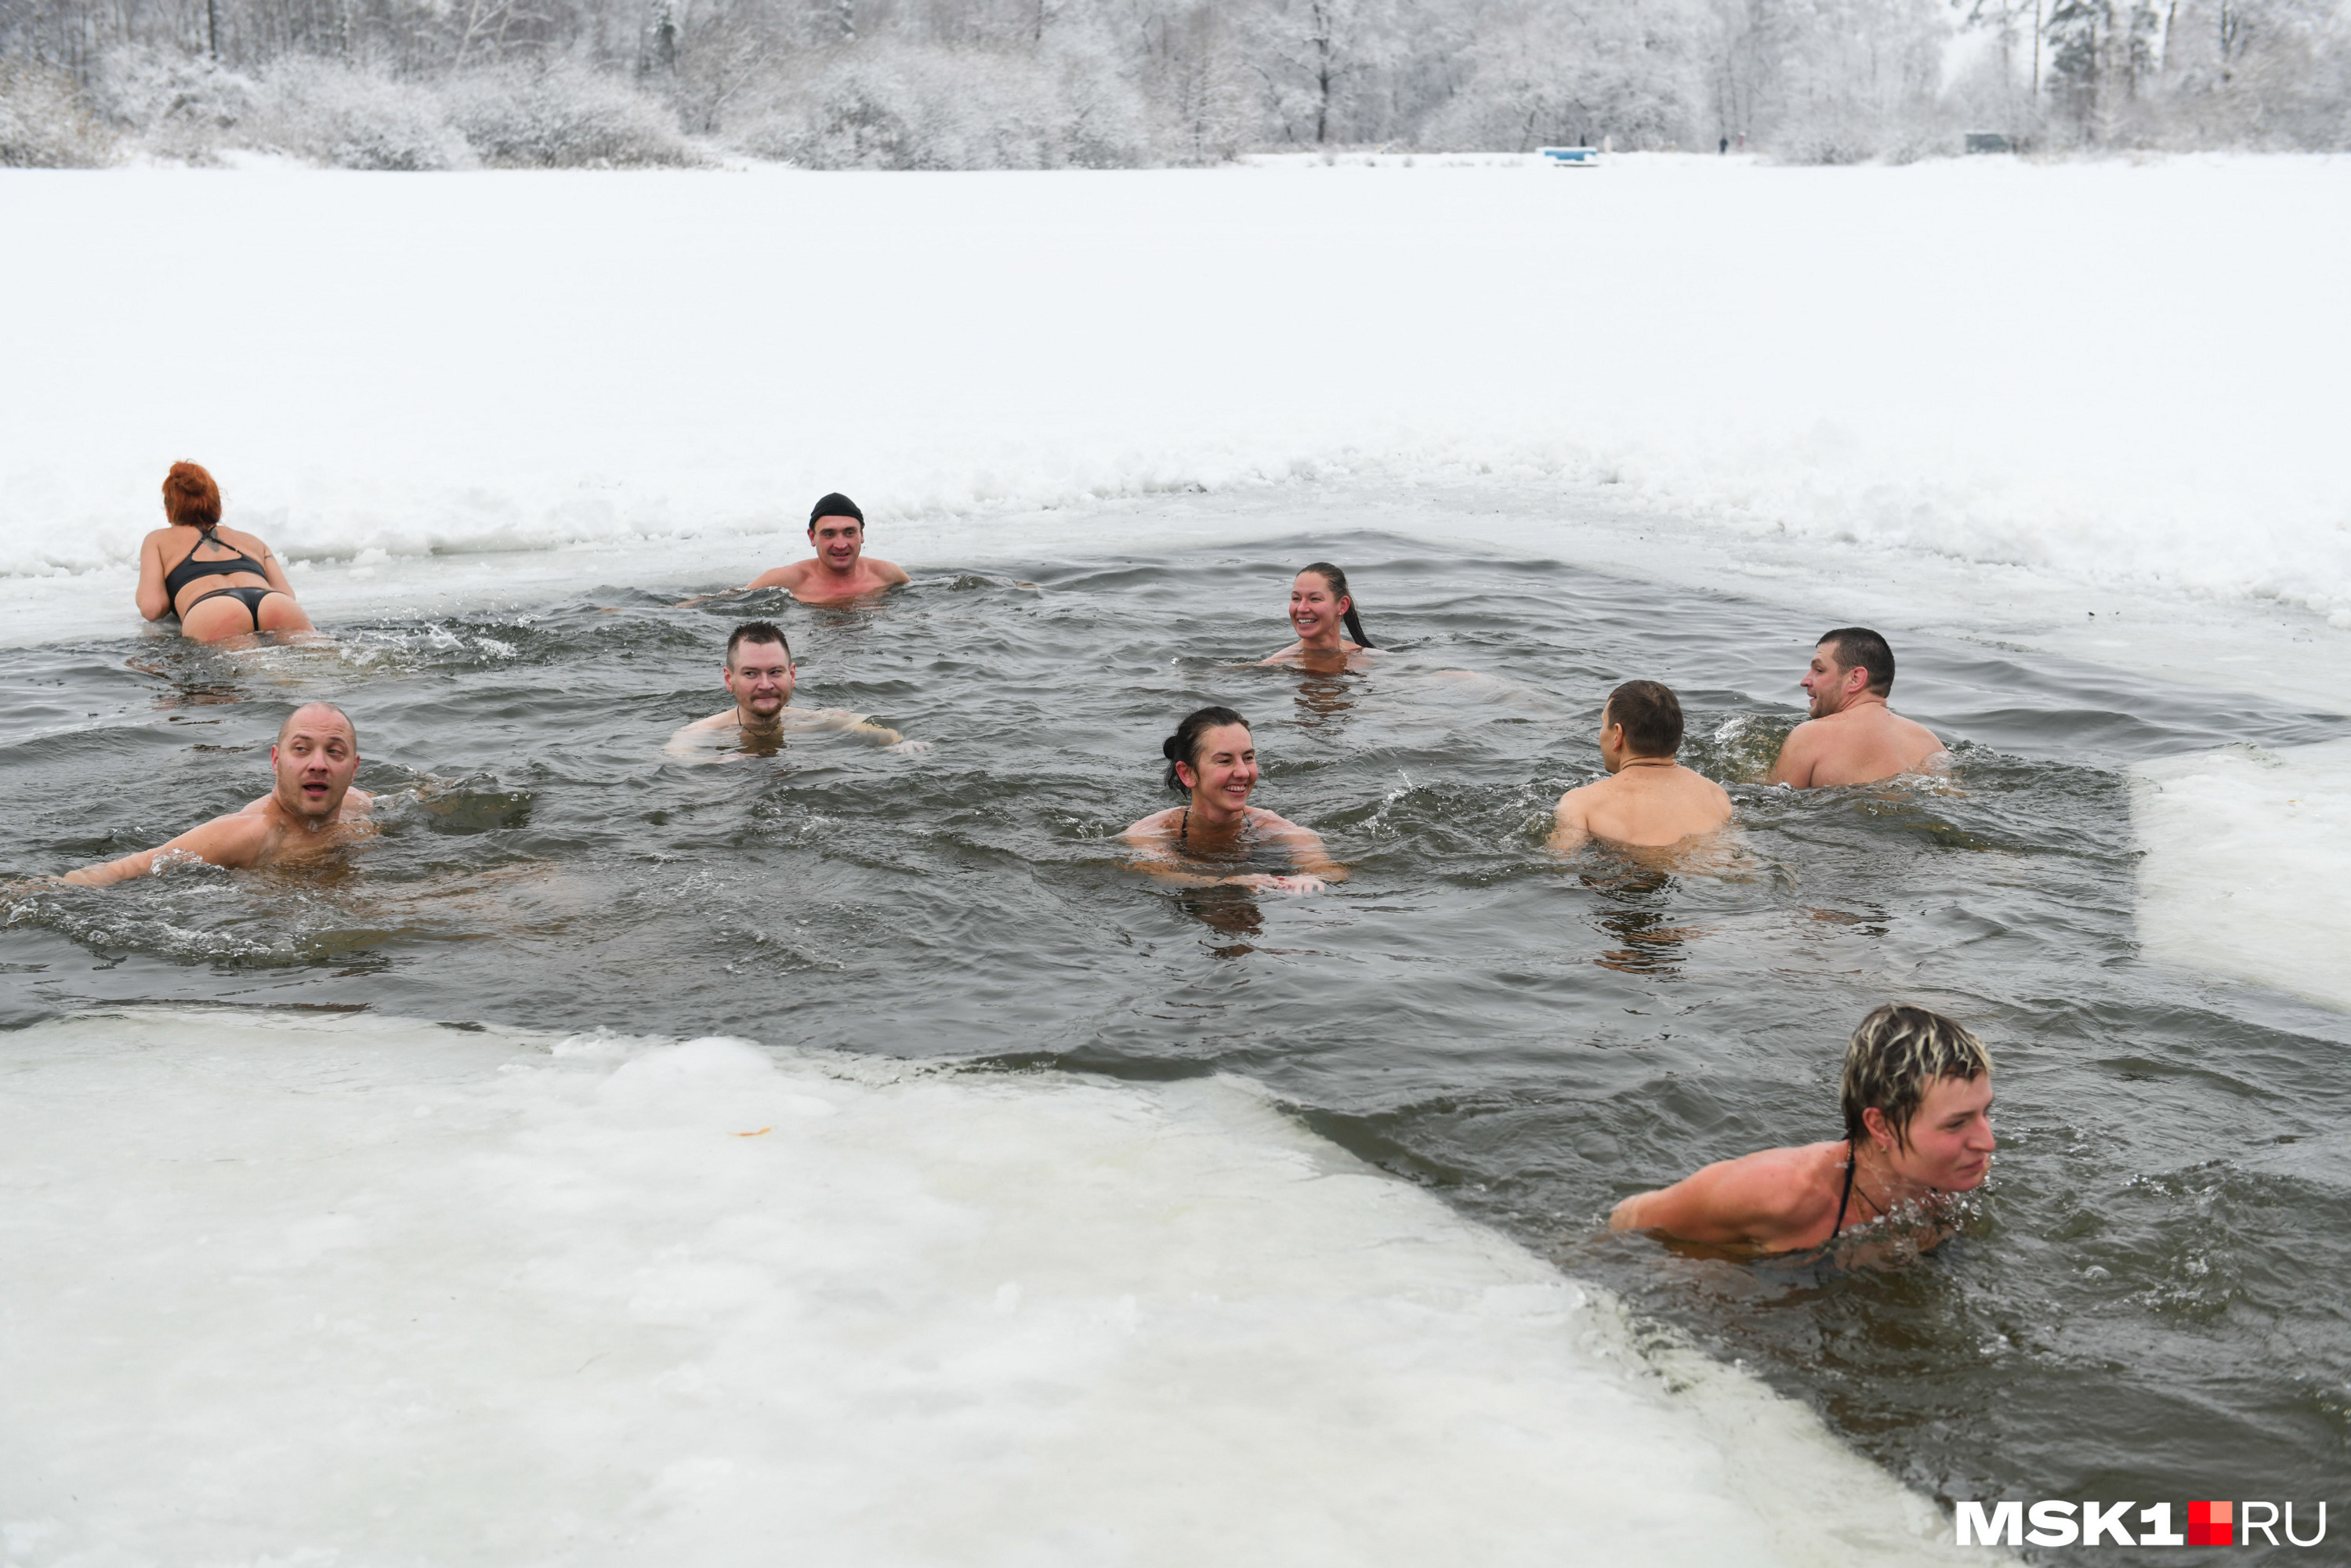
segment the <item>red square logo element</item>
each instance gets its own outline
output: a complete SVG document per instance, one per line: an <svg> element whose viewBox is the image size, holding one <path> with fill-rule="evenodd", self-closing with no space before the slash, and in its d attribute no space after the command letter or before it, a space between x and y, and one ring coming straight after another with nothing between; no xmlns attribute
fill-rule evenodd
<svg viewBox="0 0 2351 1568"><path fill-rule="evenodd" d="M2231 1501L2190 1501L2188 1511L2188 1543L2202 1545L2229 1545L2233 1543L2232 1521L2233 1507Z"/></svg>

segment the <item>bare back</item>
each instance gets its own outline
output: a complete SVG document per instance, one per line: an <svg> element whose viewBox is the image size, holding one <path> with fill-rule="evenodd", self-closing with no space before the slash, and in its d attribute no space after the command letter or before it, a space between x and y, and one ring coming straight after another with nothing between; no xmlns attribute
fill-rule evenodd
<svg viewBox="0 0 2351 1568"><path fill-rule="evenodd" d="M1552 847L1570 850L1590 837L1642 847L1664 847L1719 828L1733 813L1732 802L1721 786L1677 763L1641 759L1596 782L1565 793L1555 809Z"/></svg>
<svg viewBox="0 0 2351 1568"><path fill-rule="evenodd" d="M1801 789L1850 785L1939 769L1949 756L1941 741L1925 727L1894 713L1882 700L1851 706L1836 713L1802 723L1788 736L1769 780Z"/></svg>

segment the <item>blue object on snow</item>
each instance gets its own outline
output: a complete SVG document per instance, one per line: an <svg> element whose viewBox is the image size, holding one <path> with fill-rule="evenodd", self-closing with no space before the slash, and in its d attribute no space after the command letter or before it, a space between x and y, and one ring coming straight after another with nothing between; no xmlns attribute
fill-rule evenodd
<svg viewBox="0 0 2351 1568"><path fill-rule="evenodd" d="M1587 146L1571 147L1544 147L1538 149L1540 154L1558 165L1570 166L1595 166L1600 154L1598 149Z"/></svg>

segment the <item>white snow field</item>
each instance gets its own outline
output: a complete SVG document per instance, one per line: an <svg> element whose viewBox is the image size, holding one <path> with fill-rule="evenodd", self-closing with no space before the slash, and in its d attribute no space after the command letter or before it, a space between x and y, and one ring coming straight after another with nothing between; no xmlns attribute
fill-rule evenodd
<svg viewBox="0 0 2351 1568"><path fill-rule="evenodd" d="M2337 273L2351 246L2351 158L2208 158L2039 165L1996 158L1832 171L1660 155L1571 172L1520 161L1045 174L814 174L770 168L693 173L372 175L286 167L0 173L0 290L15 302L0 399L0 572L110 571L47 602L120 616L119 571L154 517L159 473L181 455L214 467L237 516L290 556L334 558L797 529L806 496L847 488L902 549L953 517L1197 486L1217 491L1306 476L1409 484L1476 476L1697 524L1715 536L1784 530L1827 551L1853 539L2126 588L2283 600L2317 622L2351 626L2351 470L2339 458L2351 298Z"/></svg>
<svg viewBox="0 0 2351 1568"><path fill-rule="evenodd" d="M9 1563L674 1564L1245 1564L1872 1563L1956 1561L1936 1510L1846 1451L1802 1408L1698 1355L1667 1354L1675 1391L1629 1351L1613 1309L1417 1188L1367 1170L1227 1080L1144 1086L782 1056L728 1040L547 1040L414 1023L227 1012L86 1016L11 1036L0 1115L7 1333L0 1337L0 1520Z"/></svg>
<svg viewBox="0 0 2351 1568"><path fill-rule="evenodd" d="M2289 991L2349 1011L2351 1004L2351 907L2341 894L2344 872L2351 862L2351 740L2273 750L2249 745L2139 766L2133 824L2141 846L2139 935L2147 950L2173 961Z"/></svg>

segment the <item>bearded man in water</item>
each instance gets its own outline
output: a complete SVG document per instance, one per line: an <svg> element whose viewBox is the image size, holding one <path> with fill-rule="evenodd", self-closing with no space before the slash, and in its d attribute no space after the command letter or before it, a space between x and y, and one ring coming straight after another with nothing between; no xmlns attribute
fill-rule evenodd
<svg viewBox="0 0 2351 1568"><path fill-rule="evenodd" d="M1894 714L1886 704L1895 673L1894 655L1883 636L1864 627L1833 629L1820 639L1801 687L1808 693L1810 717L1788 735L1766 782L1802 789L1855 784L1942 768L1949 761L1943 743L1921 725Z"/></svg>
<svg viewBox="0 0 2351 1568"><path fill-rule="evenodd" d="M1920 1008L1888 1004L1870 1012L1851 1038L1843 1070L1841 1098L1845 1134L1840 1140L1765 1150L1708 1166L1669 1187L1629 1197L1614 1207L1610 1228L1643 1231L1757 1255L1807 1251L1831 1242L1843 1231L1893 1215L1917 1221L1910 1239L1929 1248L1951 1233L1948 1198L1982 1186L1996 1144L1989 1114L1993 1099L1989 1055L1978 1037L1949 1018Z"/></svg>
<svg viewBox="0 0 2351 1568"><path fill-rule="evenodd" d="M1675 693L1660 683L1637 679L1616 687L1603 706L1600 748L1608 777L1563 794L1557 804L1551 846L1566 852L1593 837L1635 846L1663 847L1719 828L1732 816L1732 802L1723 788L1675 760L1684 734L1684 718Z"/></svg>
<svg viewBox="0 0 2351 1568"><path fill-rule="evenodd" d="M729 637L721 678L737 703L733 708L691 723L677 730L664 748L672 756L707 758L723 749L769 756L781 747L787 732L831 729L855 734L891 750L912 753L929 749L930 742L905 740L899 732L839 708L810 709L789 706L796 682L796 669L783 632L770 622L754 621L739 624Z"/></svg>
<svg viewBox="0 0 2351 1568"><path fill-rule="evenodd" d="M373 830L366 817L373 798L351 786L360 761L353 724L333 703L313 702L297 708L284 722L269 755L277 780L273 790L237 811L213 820L155 848L68 873L62 881L100 887L150 873L162 863L183 857L225 868L241 869L315 860Z"/></svg>
<svg viewBox="0 0 2351 1568"><path fill-rule="evenodd" d="M812 603L837 603L874 594L910 581L908 574L894 563L863 557L864 521L862 510L846 496L834 492L820 498L813 507L808 529L815 558L766 572L747 585L745 591L782 587L797 601Z"/></svg>

